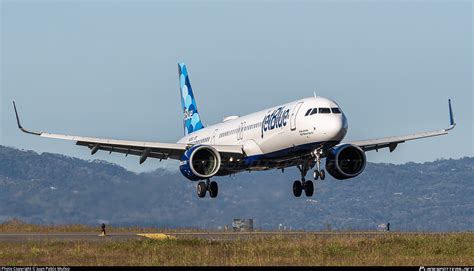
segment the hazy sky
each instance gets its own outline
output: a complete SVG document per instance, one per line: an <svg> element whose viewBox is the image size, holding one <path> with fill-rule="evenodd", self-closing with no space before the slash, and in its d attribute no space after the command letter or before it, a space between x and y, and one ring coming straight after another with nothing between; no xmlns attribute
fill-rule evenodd
<svg viewBox="0 0 474 271"><path fill-rule="evenodd" d="M452 97L457 126L450 135L401 144L391 155L387 150L368 153L368 161L397 163L474 156L473 134L472 41L472 1L400 1L296 1L141 1L1 1L1 123L0 144L43 152L55 152L87 159L98 158L117 163L136 171L153 169L160 166L178 166L177 162L160 163L152 158L139 167L137 157L125 158L118 154L98 153L91 158L89 150L66 141L47 139L22 134L17 130L11 104L12 98L17 101L24 126L31 129L67 134L137 140L175 142L183 133L176 62L186 62L200 112L205 125L220 122L225 115L242 115L282 103L317 94L336 100L348 116L349 130L346 140L369 139L448 127L447 99Z"/></svg>

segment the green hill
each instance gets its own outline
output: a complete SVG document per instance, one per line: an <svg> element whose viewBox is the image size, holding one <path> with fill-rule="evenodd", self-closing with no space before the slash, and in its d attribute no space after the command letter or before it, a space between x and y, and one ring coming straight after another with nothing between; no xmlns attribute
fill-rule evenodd
<svg viewBox="0 0 474 271"><path fill-rule="evenodd" d="M354 179L339 181L329 177L323 182L315 181L315 196L294 198L291 191L292 183L299 175L296 170L259 172L238 174L234 177L215 178L219 183L219 196L215 199L208 198L198 199L195 193L196 183L188 181L178 172L160 171L138 174L130 172L119 166L102 161L88 161L50 153L39 154L0 146L0 222L16 218L30 223L49 224L60 224L77 223L95 225L103 221L118 226L141 225L139 226L218 228L230 224L233 218L254 218L256 228L275 229L281 224L293 229L320 230L329 229L344 229L375 230L379 224L390 222L392 230L411 231L418 230L441 231L474 231L474 204L471 199L474 194L474 158L464 158L456 160L439 160L422 164L410 163L401 165L369 163L364 173Z"/></svg>

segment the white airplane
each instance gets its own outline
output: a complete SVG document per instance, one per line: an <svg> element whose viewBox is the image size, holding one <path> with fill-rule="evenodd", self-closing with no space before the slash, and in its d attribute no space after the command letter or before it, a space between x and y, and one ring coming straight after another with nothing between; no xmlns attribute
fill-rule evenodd
<svg viewBox="0 0 474 271"><path fill-rule="evenodd" d="M448 134L455 126L450 99L449 102L450 126L444 129L401 136L342 143L348 128L346 116L336 102L323 97L311 97L280 105L241 117L237 116L225 117L222 123L206 126L201 121L185 64L178 63L183 115L184 135L177 143L131 141L64 135L30 131L23 128L20 122L15 104L13 103L19 129L23 132L44 137L76 141L77 145L89 147L92 155L101 150L139 156L140 165L149 157L160 159L175 159L180 161L180 172L191 181L199 181L197 185L197 195L204 198L208 190L211 198L217 197L219 187L215 181L210 181L210 177L229 175L244 171L279 169L296 166L301 174L301 179L293 183L293 196L300 197L303 190L308 197L313 195L314 188L312 180L305 180L307 172L316 166L313 176L315 180L325 180L325 171L320 168L321 159L326 158L325 169L335 178L341 180L355 177L362 173L366 165L365 152L388 147L390 152L394 151L398 144L411 140Z"/></svg>

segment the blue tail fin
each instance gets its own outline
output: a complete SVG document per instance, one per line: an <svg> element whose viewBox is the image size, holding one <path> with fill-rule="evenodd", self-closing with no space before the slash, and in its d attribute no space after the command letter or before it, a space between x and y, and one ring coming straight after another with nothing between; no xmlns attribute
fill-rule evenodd
<svg viewBox="0 0 474 271"><path fill-rule="evenodd" d="M196 103L190 82L186 66L184 63L178 63L179 76L179 80L181 93L181 101L184 118L183 120L184 130L185 135L189 134L200 129L204 128L202 123L198 112Z"/></svg>

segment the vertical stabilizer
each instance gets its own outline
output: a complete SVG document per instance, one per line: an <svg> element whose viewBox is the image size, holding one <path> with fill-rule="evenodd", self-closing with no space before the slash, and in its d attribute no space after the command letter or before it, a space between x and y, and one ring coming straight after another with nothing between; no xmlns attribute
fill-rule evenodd
<svg viewBox="0 0 474 271"><path fill-rule="evenodd" d="M189 77L185 63L178 63L179 77L180 88L181 94L181 101L183 113L183 119L184 131L185 135L186 135L203 128L204 127L201 121L198 111L195 99L190 82Z"/></svg>

